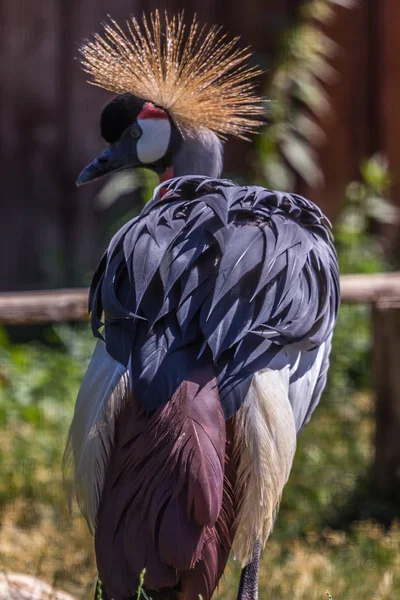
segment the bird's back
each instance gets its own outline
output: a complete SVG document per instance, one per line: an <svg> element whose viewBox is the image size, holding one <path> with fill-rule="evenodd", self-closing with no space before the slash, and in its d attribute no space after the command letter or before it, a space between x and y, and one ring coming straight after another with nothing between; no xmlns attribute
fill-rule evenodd
<svg viewBox="0 0 400 600"><path fill-rule="evenodd" d="M146 410L156 409L169 399L197 360L207 349L212 353L225 418L233 416L243 402L254 373L266 368L282 368L286 361L294 370L298 379L309 366L304 356L315 358L321 345L329 343L339 303L339 281L336 255L332 242L329 223L316 205L299 196L267 190L261 187L243 187L227 180L214 180L204 177L187 177L171 180L167 191L161 186L139 216L128 223L114 236L93 279L90 303L94 333L99 336L101 313L105 314L105 340L108 353L116 360L130 368L135 395ZM295 407L297 430L302 427L311 407ZM318 399L313 396L301 399L304 404ZM326 351L321 362L321 368L326 361Z"/></svg>

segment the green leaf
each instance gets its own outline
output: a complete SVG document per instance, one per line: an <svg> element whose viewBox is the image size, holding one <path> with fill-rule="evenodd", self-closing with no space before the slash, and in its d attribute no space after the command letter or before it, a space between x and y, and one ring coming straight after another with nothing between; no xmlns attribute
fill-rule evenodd
<svg viewBox="0 0 400 600"><path fill-rule="evenodd" d="M377 221L384 224L392 224L394 225L398 223L400 219L400 212L398 208L382 197L376 196L369 196L366 201L366 207L365 209L368 216L373 218Z"/></svg>
<svg viewBox="0 0 400 600"><path fill-rule="evenodd" d="M293 95L304 103L306 107L319 116L323 116L329 112L330 108L329 98L326 92L313 76L306 78L300 78L297 80L292 79L295 86L293 90Z"/></svg>
<svg viewBox="0 0 400 600"><path fill-rule="evenodd" d="M308 140L311 144L315 145L319 145L324 141L326 137L324 132L320 126L309 116L305 112L300 112L294 116L294 121L291 125L295 133L299 134Z"/></svg>
<svg viewBox="0 0 400 600"><path fill-rule="evenodd" d="M267 186L273 189L284 191L289 191L293 189L295 185L295 175L279 157L270 157L265 163L263 168L264 174L266 180Z"/></svg>
<svg viewBox="0 0 400 600"><path fill-rule="evenodd" d="M293 169L311 186L315 187L322 184L323 180L323 176L321 171L318 166L316 155L314 151L307 142L294 135L287 135L280 145L281 152Z"/></svg>
<svg viewBox="0 0 400 600"><path fill-rule="evenodd" d="M132 169L114 173L102 188L99 193L96 200L96 204L98 208L103 209L107 208L117 201L121 196L132 193L141 187L141 179L136 170Z"/></svg>
<svg viewBox="0 0 400 600"><path fill-rule="evenodd" d="M1 327L0 328L0 347L8 347L9 345L9 339L6 331L5 328Z"/></svg>
<svg viewBox="0 0 400 600"><path fill-rule="evenodd" d="M40 409L36 406L31 404L29 405L24 407L22 413L23 417L27 420L26 421L33 425L37 425L40 424L42 417Z"/></svg>
<svg viewBox="0 0 400 600"><path fill-rule="evenodd" d="M335 14L329 2L325 0L314 0L313 2L307 3L304 6L301 15L303 18L316 20L322 23L327 23L333 18Z"/></svg>
<svg viewBox="0 0 400 600"><path fill-rule="evenodd" d="M367 185L377 191L381 192L387 191L391 184L389 170L389 166L387 158L379 153L366 160L362 161L360 169L363 179Z"/></svg>

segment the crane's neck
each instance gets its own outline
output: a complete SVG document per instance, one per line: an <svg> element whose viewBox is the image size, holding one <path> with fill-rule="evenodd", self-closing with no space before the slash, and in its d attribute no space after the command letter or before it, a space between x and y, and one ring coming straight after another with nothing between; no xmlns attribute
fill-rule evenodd
<svg viewBox="0 0 400 600"><path fill-rule="evenodd" d="M188 175L201 175L216 178L220 177L223 167L223 147L221 141L214 133L206 129L198 131L195 136L188 136L183 139L179 149L173 156L171 165L160 178L161 182L173 177L178 177Z"/></svg>

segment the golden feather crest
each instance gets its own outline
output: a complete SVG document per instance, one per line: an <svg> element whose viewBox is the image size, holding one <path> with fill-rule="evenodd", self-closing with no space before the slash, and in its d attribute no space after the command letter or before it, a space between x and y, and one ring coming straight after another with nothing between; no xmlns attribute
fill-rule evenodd
<svg viewBox="0 0 400 600"><path fill-rule="evenodd" d="M264 113L261 98L255 94L253 79L262 72L257 68L247 66L246 62L251 53L248 48L239 49L237 37L229 41L218 27L200 27L195 17L186 35L183 13L171 18L165 13L163 22L157 9L148 19L144 14L141 26L133 16L127 23L127 33L111 18L109 23L104 23L104 35L95 34L93 41L88 41L80 48L83 69L90 75L90 83L118 94L128 92L167 110L179 128L186 132L205 127L222 137L230 134L243 138L256 131L262 123L261 117Z"/></svg>

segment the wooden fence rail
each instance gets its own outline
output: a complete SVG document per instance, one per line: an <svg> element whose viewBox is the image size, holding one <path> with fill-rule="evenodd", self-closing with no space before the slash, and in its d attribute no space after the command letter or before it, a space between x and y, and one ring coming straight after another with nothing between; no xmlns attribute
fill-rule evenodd
<svg viewBox="0 0 400 600"><path fill-rule="evenodd" d="M69 321L85 321L88 317L87 304L88 288L78 288L76 289L64 289L44 291L5 293L0 293L0 324L6 325L15 324L28 324L53 323ZM386 273L370 275L344 275L341 279L342 302L375 304L400 307L400 273Z"/></svg>
<svg viewBox="0 0 400 600"><path fill-rule="evenodd" d="M71 321L84 321L88 319L88 288L78 288L76 289L63 289L43 291L4 293L0 293L0 324L7 325L19 324L18 325L28 324L55 323Z"/></svg>

